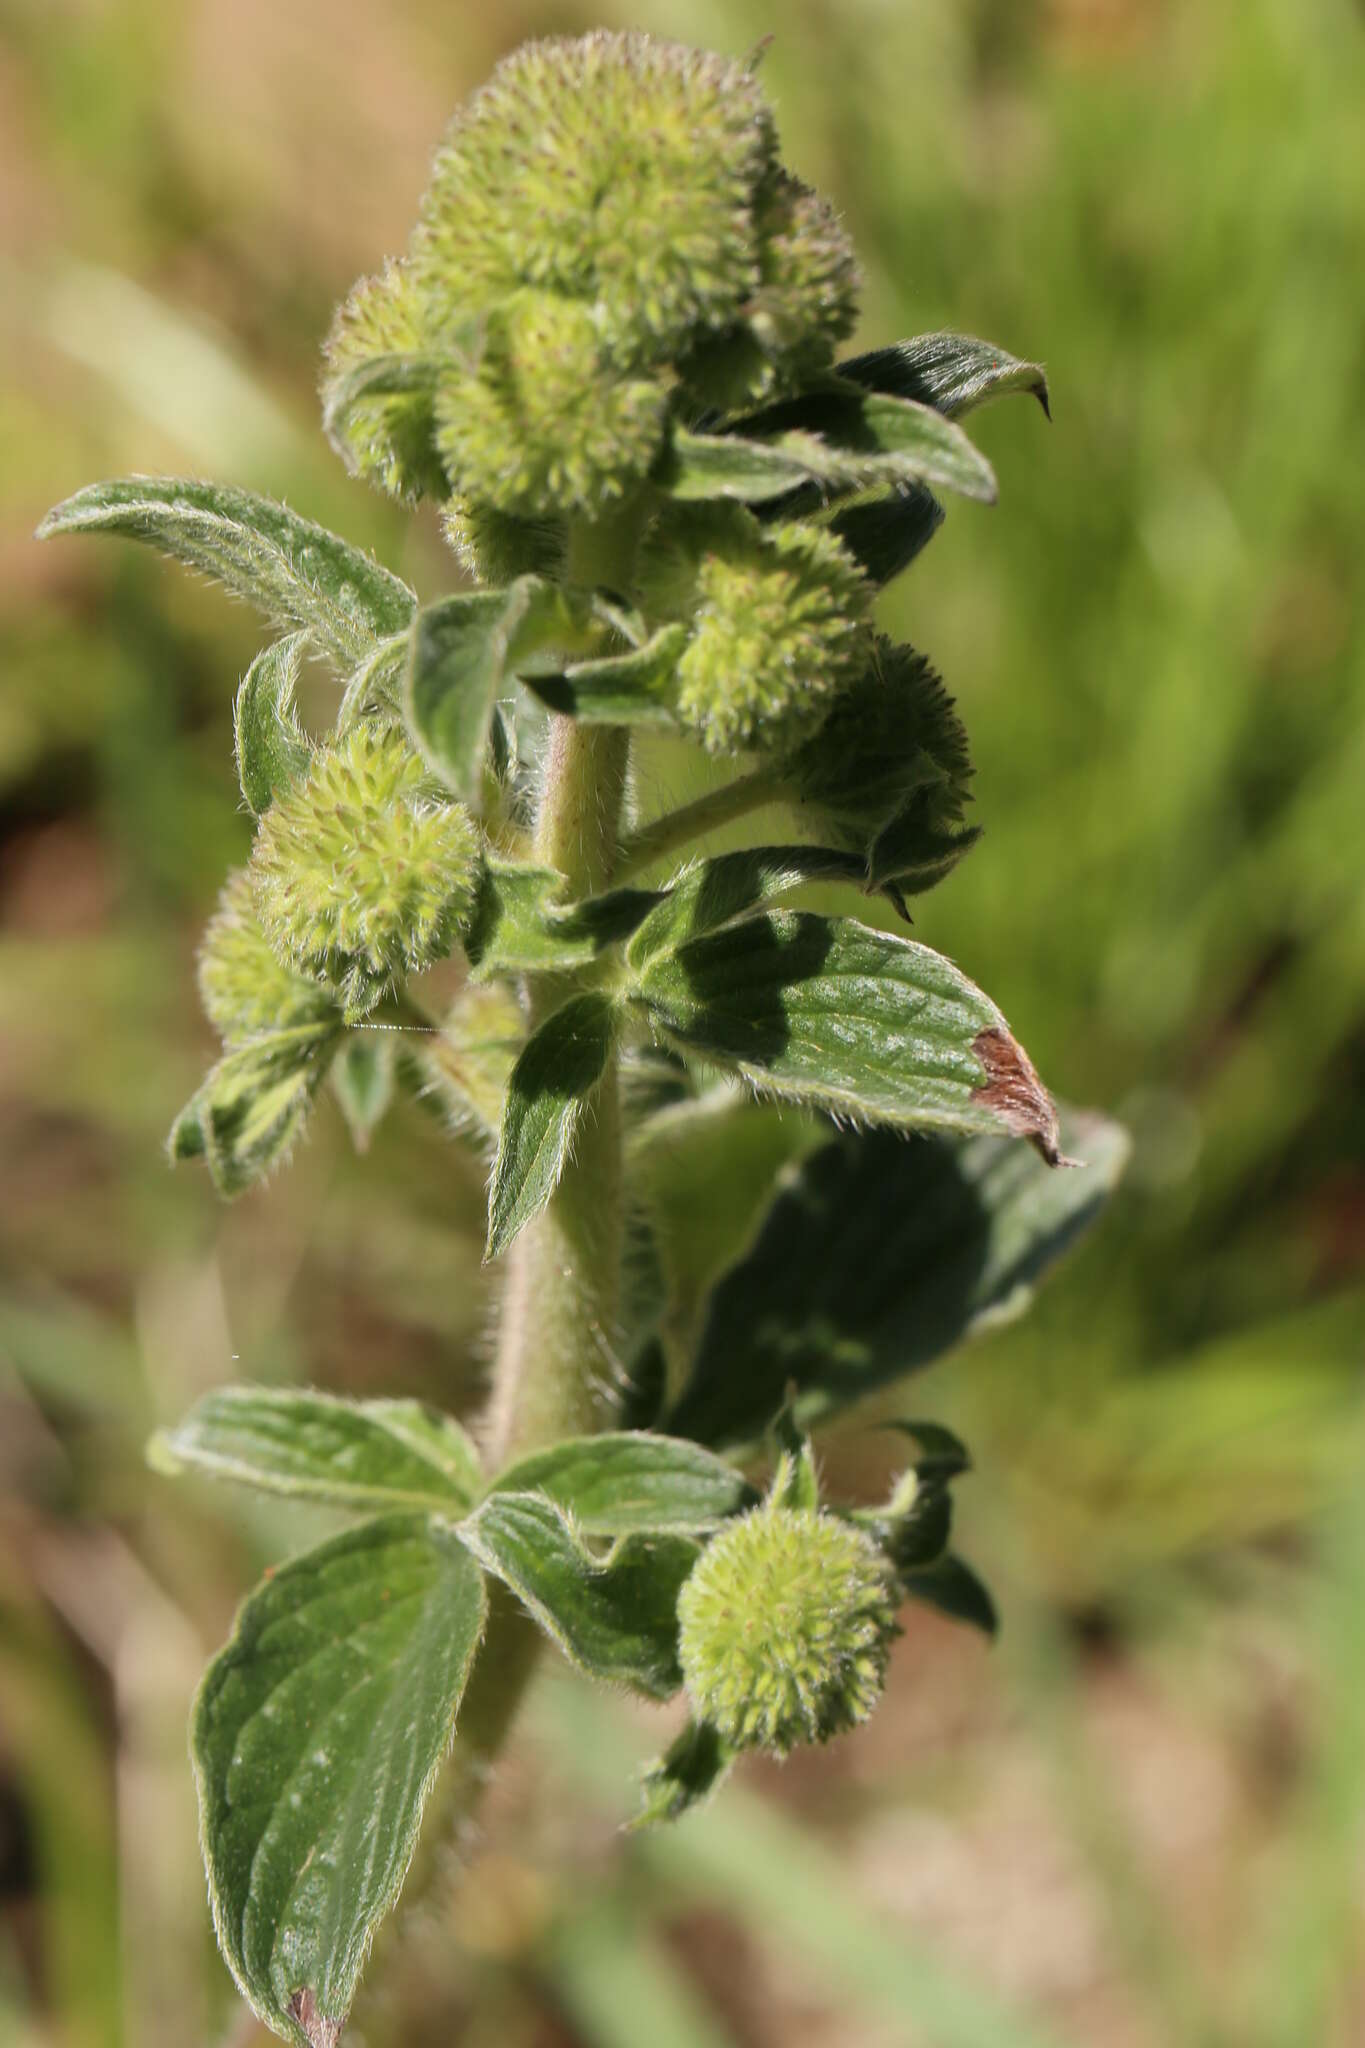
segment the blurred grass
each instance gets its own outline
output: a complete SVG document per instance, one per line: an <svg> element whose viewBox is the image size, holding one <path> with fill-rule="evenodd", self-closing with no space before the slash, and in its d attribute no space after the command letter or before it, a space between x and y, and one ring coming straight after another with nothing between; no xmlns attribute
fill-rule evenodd
<svg viewBox="0 0 1365 2048"><path fill-rule="evenodd" d="M658 1850L621 1846L623 1736L608 1706L552 1693L496 1794L485 1858L370 2036L535 2042L1085 2042L1101 2048L1346 2048L1364 2035L1361 1414L1365 1305L1365 606L1358 566L1364 505L1365 29L1348 0L796 1L776 20L749 0L648 0L632 21L740 51L777 26L765 63L791 161L844 205L868 270L863 346L942 325L977 331L1049 364L1057 424L1007 405L979 422L1003 488L998 511L959 508L885 610L944 669L974 736L983 844L917 921L997 996L1051 1081L1130 1120L1135 1163L1116 1215L1023 1321L914 1390L914 1406L960 1422L979 1454L962 1537L1004 1589L1006 1644L994 1658L926 1623L904 1644L891 1700L860 1743L752 1782ZM523 0L498 11L310 0L0 0L0 1147L0 2041L133 2044L210 2038L233 2014L203 1913L181 1727L195 1671L253 1570L312 1531L272 1509L151 1479L140 1442L208 1385L239 1375L477 1400L489 1311L474 1241L479 1170L412 1123L383 1129L359 1167L331 1127L263 1199L225 1213L159 1146L209 1047L193 998L192 946L226 866L246 850L227 741L230 692L256 643L248 615L155 563L28 539L46 505L100 473L181 467L275 492L375 548L428 592L449 575L429 518L410 521L346 481L316 431L315 352L336 297L403 237L447 111L523 35L618 18ZM835 1480L873 1479L884 1451L864 1435L829 1450ZM641 778L645 803L681 788L684 767L662 751Z"/></svg>

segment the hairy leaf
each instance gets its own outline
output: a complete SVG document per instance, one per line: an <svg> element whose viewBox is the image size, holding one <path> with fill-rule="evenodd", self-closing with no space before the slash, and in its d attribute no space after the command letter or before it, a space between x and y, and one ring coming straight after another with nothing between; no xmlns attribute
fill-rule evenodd
<svg viewBox="0 0 1365 2048"><path fill-rule="evenodd" d="M564 879L553 869L490 860L485 864L473 910L462 936L463 947L478 976L514 972L559 971L590 963L606 947L628 936L661 899L658 891L623 889L575 904L563 904Z"/></svg>
<svg viewBox="0 0 1365 2048"><path fill-rule="evenodd" d="M676 1598L699 1553L699 1545L681 1535L624 1535L601 1558L589 1551L563 1510L539 1493L493 1492L459 1527L459 1534L479 1562L508 1586L572 1661L597 1679L620 1683L653 1698L669 1698L683 1683L677 1659Z"/></svg>
<svg viewBox="0 0 1365 2048"><path fill-rule="evenodd" d="M804 450L809 479L833 489L862 489L875 484L940 486L991 503L997 494L992 468L961 429L934 407L833 377L736 422L736 437L791 453Z"/></svg>
<svg viewBox="0 0 1365 2048"><path fill-rule="evenodd" d="M502 590L462 592L423 608L413 621L404 691L405 714L411 736L433 771L469 804L476 804L481 793L485 755L498 695L524 666L530 676L545 670L547 649L573 653L590 646L600 630L592 619L589 604L534 575L524 575Z"/></svg>
<svg viewBox="0 0 1365 2048"><path fill-rule="evenodd" d="M410 1861L427 1795L448 1744L485 1618L483 1576L452 1530L424 1516L404 1515L371 1521L280 1567L243 1605L231 1642L210 1665L195 1703L191 1732L211 1901L220 1945L245 1998L264 2021L287 2038L304 2038L312 2048L332 2048L349 2008L374 1927L394 1904Z"/></svg>
<svg viewBox="0 0 1365 2048"><path fill-rule="evenodd" d="M38 528L39 537L78 532L108 532L140 540L219 581L281 625L306 630L314 644L346 670L365 659L377 641L405 629L416 609L416 597L400 579L335 535L277 503L234 488L190 480L133 477L90 485L51 511Z"/></svg>
<svg viewBox="0 0 1365 2048"><path fill-rule="evenodd" d="M1042 366L1020 360L987 342L953 333L936 333L913 338L839 363L836 374L868 389L928 405L952 419L995 397L1018 391L1034 394L1047 416L1051 417L1047 381Z"/></svg>
<svg viewBox="0 0 1365 2048"><path fill-rule="evenodd" d="M738 1471L695 1443L644 1432L620 1432L567 1440L516 1462L493 1481L489 1493L518 1492L541 1495L571 1515L575 1526L583 1535L615 1537L629 1534L692 1533L708 1530L727 1516L757 1503L759 1496Z"/></svg>
<svg viewBox="0 0 1365 2048"><path fill-rule="evenodd" d="M633 1831L673 1821L712 1794L735 1762L736 1753L710 1724L689 1720L670 1748L647 1769L643 1778L641 1808L627 1825Z"/></svg>
<svg viewBox="0 0 1365 2048"><path fill-rule="evenodd" d="M190 1469L271 1492L365 1509L427 1508L448 1513L465 1509L477 1496L483 1484L476 1450L457 1422L410 1400L353 1401L305 1390L233 1386L205 1395L177 1426L154 1436L147 1455L156 1469L171 1474Z"/></svg>
<svg viewBox="0 0 1365 2048"><path fill-rule="evenodd" d="M731 434L703 434L675 427L668 452L655 479L672 497L682 501L725 499L746 504L774 499L824 474L829 461L819 446L792 435L785 443L766 443ZM848 484L847 473L836 466L836 473Z"/></svg>
<svg viewBox="0 0 1365 2048"><path fill-rule="evenodd" d="M348 679L337 714L336 731L342 735L360 720L372 720L384 725L401 725L403 721L403 688L409 654L409 635L402 633L381 641Z"/></svg>
<svg viewBox="0 0 1365 2048"><path fill-rule="evenodd" d="M525 675L526 686L551 710L574 717L582 722L670 727L674 724L673 681L678 658L687 639L686 626L674 624L663 627L641 646L618 654L572 663L560 675Z"/></svg>
<svg viewBox="0 0 1365 2048"><path fill-rule="evenodd" d="M744 849L698 862L673 883L639 926L627 948L627 958L635 969L643 969L660 953L717 930L761 905L816 882L847 881L862 887L865 880L865 862L856 855L832 849L775 846Z"/></svg>
<svg viewBox="0 0 1365 2048"><path fill-rule="evenodd" d="M264 1178L287 1157L304 1126L337 1044L337 1028L329 1023L312 1023L258 1035L229 1051L211 1071L173 1126L168 1146L175 1160L204 1157L219 1194L234 1198Z"/></svg>
<svg viewBox="0 0 1365 2048"><path fill-rule="evenodd" d="M509 1079L490 1194L487 1259L498 1257L553 1196L589 1097L605 1071L613 1040L616 1013L609 997L591 991L569 999L533 1034L518 1058Z"/></svg>
<svg viewBox="0 0 1365 2048"><path fill-rule="evenodd" d="M297 722L294 694L308 633L292 634L261 651L252 663L239 688L234 705L234 740L239 779L244 799L254 815L260 816L271 804L277 791L307 773L313 750Z"/></svg>
<svg viewBox="0 0 1365 2048"><path fill-rule="evenodd" d="M374 1129L384 1116L392 1100L395 1077L396 1050L394 1038L384 1031L351 1032L329 1070L331 1083L357 1152L367 1152Z"/></svg>
<svg viewBox="0 0 1365 2048"><path fill-rule="evenodd" d="M841 1135L807 1160L780 1192L751 1250L731 1268L714 1292L691 1379L665 1425L671 1432L721 1447L756 1444L789 1386L795 1387L795 1414L809 1427L935 1359L973 1332L1025 1306L1034 1283L1098 1215L1122 1171L1128 1144L1120 1128L1100 1117L1074 1115L1067 1119L1065 1139L1089 1163L1069 1173L1052 1173L1029 1148L997 1140L900 1139L888 1131Z"/></svg>
<svg viewBox="0 0 1365 2048"><path fill-rule="evenodd" d="M771 912L656 956L644 969L640 989L655 1023L682 1048L734 1068L765 1089L853 1117L913 1129L942 1128L966 1133L1007 1131L1030 1138L1054 1164L1060 1160L1054 1105L997 1009L950 961L928 948L846 920Z"/></svg>

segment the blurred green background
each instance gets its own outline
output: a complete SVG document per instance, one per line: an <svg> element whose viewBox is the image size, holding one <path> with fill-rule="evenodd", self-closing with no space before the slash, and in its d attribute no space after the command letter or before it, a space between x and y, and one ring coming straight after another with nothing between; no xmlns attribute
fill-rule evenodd
<svg viewBox="0 0 1365 2048"><path fill-rule="evenodd" d="M1365 607L1365 15L1344 0L642 0L633 10L386 0L0 0L0 1747L0 2043L91 2048L256 2042L211 1951L182 1728L196 1672L256 1570L314 1532L301 1516L151 1477L140 1445L205 1387L239 1376L477 1401L490 1309L468 1233L481 1199L477 1167L401 1116L357 1163L334 1119L269 1191L227 1211L160 1144L211 1049L193 994L193 947L225 869L248 845L230 757L229 697L258 640L249 615L135 550L30 542L45 507L88 479L135 469L193 471L274 493L375 548L430 596L450 577L436 533L348 482L316 427L317 346L337 297L404 239L443 120L501 53L532 33L629 22L740 53L775 29L765 66L790 161L845 208L868 274L861 345L954 326L1048 363L1056 425L1016 400L976 423L1003 485L997 511L961 506L885 603L886 621L940 663L973 732L982 846L918 912L918 930L988 985L1057 1089L1123 1116L1136 1144L1122 1199L1027 1319L934 1371L912 1405L963 1427L978 1454L961 1536L1000 1591L1006 1628L995 1652L926 1616L899 1647L889 1701L858 1741L744 1779L710 1812L657 1841L621 1838L634 1760L659 1747L660 1718L553 1680L537 1698L494 1790L476 1860L356 2015L366 2042L545 2048L1204 2048L1347 2048L1365 2038ZM875 1483L889 1455L868 1435L829 1447L833 1482Z"/></svg>

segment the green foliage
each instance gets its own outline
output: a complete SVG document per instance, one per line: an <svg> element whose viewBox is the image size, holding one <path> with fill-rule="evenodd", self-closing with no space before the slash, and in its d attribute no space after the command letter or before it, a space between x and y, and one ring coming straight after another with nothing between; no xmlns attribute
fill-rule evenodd
<svg viewBox="0 0 1365 2048"><path fill-rule="evenodd" d="M509 1256L483 1462L458 1424L413 1402L236 1389L210 1395L153 1446L154 1462L345 1510L384 1513L268 1576L203 1684L192 1732L218 1938L243 1991L272 2027L332 2048L374 1927L396 1898L477 1651L480 1691L456 1740L452 1801L466 1813L531 1669L526 1615L583 1673L660 1700L686 1689L692 1721L648 1779L642 1819L674 1818L713 1789L740 1751L824 1741L865 1721L881 1696L903 1599L993 1627L987 1592L948 1547L962 1446L928 1423L884 1507L826 1508L803 1428L927 1362L1017 1295L1092 1214L1121 1161L1114 1128L1091 1122L1098 1164L1066 1175L1054 1103L995 1003L940 952L847 914L774 907L815 884L863 910L931 888L970 846L966 731L928 661L873 631L873 599L936 527L939 489L990 502L996 478L954 418L996 392L1047 390L1040 371L982 343L940 334L835 365L857 310L854 256L833 210L780 165L775 127L752 69L633 33L533 44L504 61L447 135L408 252L351 295L328 341L323 423L348 465L398 498L433 497L473 586L426 602L346 543L264 499L190 483L99 485L57 509L43 531L124 531L218 578L288 631L249 667L233 711L239 778L256 836L203 941L201 994L227 1048L173 1128L173 1156L204 1159L220 1193L243 1193L288 1155L327 1077L357 1149L367 1150L400 1085L489 1152L486 1260ZM641 743L652 729L742 764L712 798L630 829ZM794 810L813 843L768 842L680 863L713 823L765 805ZM314 742L297 723L294 691L310 649L337 671L335 722ZM777 1462L764 1500L737 1465L777 1416ZM738 1087L792 1105L786 1130ZM619 1428L653 1410L671 1433ZM821 1145L827 1115L855 1129Z"/></svg>
<svg viewBox="0 0 1365 2048"><path fill-rule="evenodd" d="M210 1665L195 1702L191 1734L214 1921L225 1957L252 2009L279 2033L311 2044L332 2041L349 2008L374 1926L393 1905L412 1855L422 1812L450 1737L485 1619L482 1578L454 1534L421 1515L396 1515L367 1523L283 1566L246 1601L230 1643Z"/></svg>

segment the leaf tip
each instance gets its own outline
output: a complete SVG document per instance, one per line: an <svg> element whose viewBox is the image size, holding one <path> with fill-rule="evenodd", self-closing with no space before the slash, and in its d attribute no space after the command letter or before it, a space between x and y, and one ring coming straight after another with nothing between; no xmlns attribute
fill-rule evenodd
<svg viewBox="0 0 1365 2048"><path fill-rule="evenodd" d="M972 1051L985 1072L986 1080L971 1091L973 1104L992 1113L1011 1134L1029 1139L1050 1166L1075 1165L1061 1153L1059 1123L1055 1105L1022 1046L1003 1025L985 1028L972 1040Z"/></svg>
<svg viewBox="0 0 1365 2048"><path fill-rule="evenodd" d="M314 1992L307 1987L293 1993L288 2002L287 2013L303 2034L311 2048L335 2048L341 2028L341 2021L323 2015L319 2010Z"/></svg>

